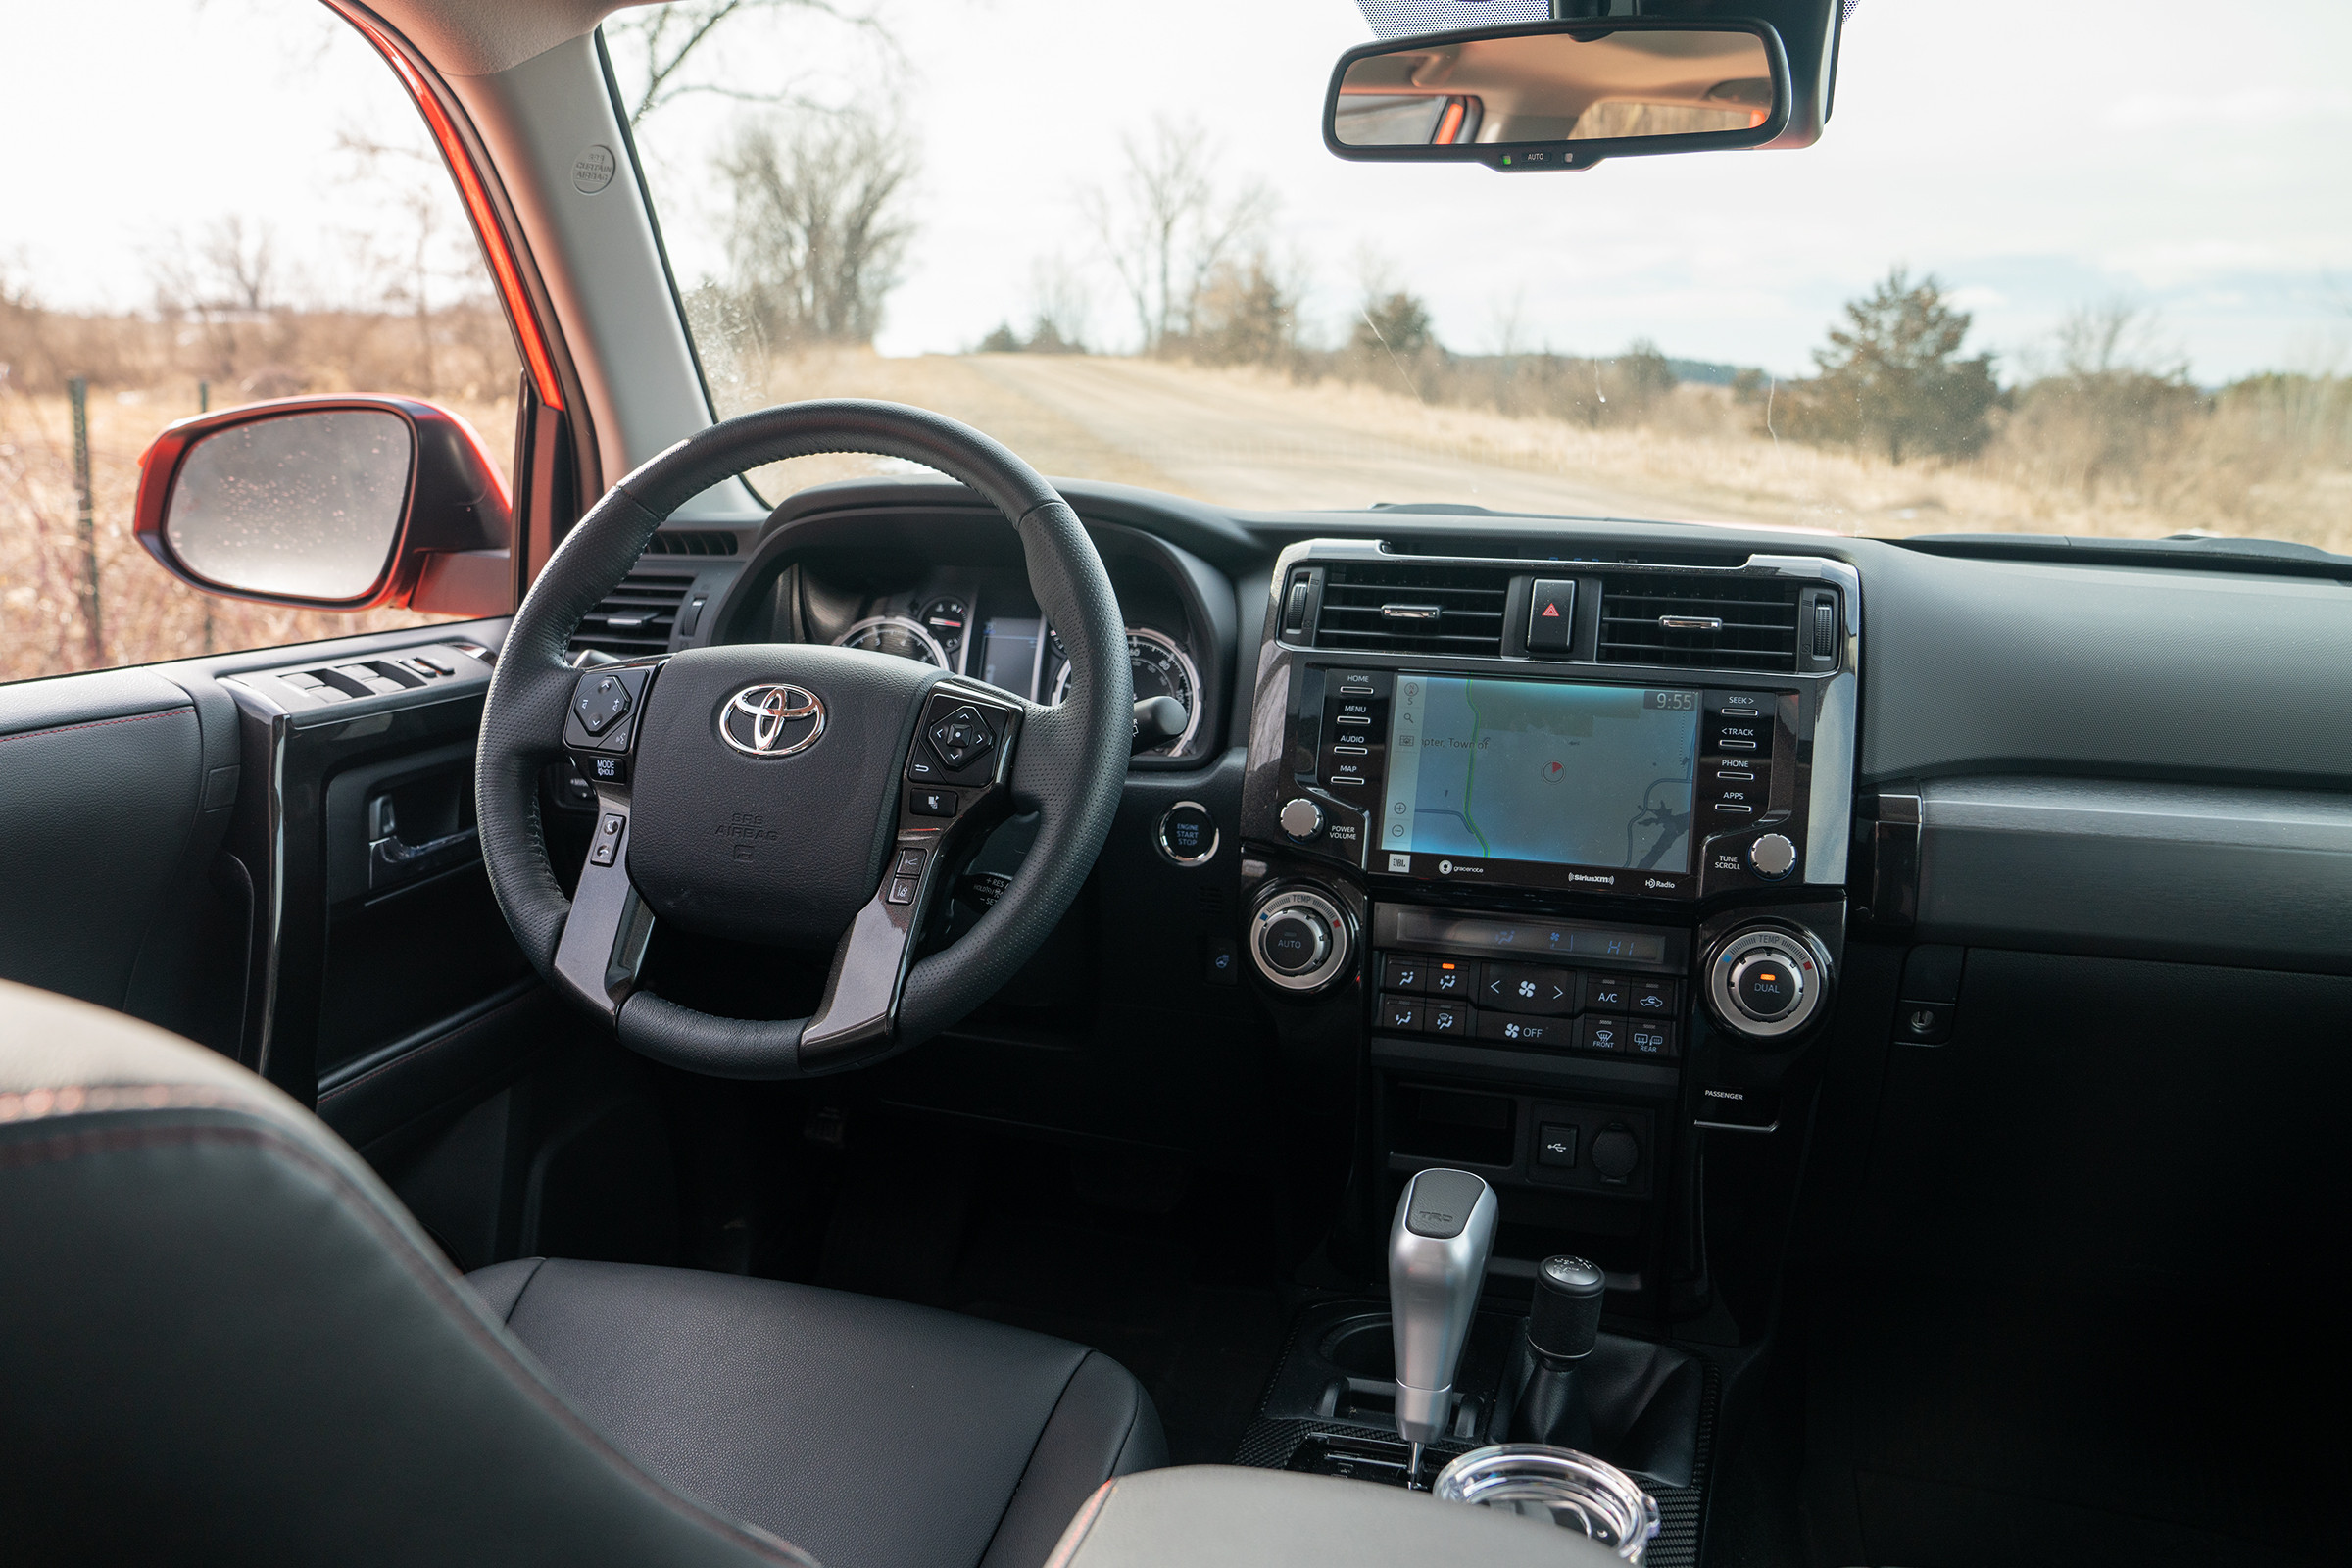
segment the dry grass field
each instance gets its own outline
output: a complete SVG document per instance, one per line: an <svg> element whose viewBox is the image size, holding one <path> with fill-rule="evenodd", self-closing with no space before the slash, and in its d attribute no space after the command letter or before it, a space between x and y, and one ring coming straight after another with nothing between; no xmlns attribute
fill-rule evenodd
<svg viewBox="0 0 2352 1568"><path fill-rule="evenodd" d="M1255 368L1211 368L1164 361L1013 354L886 359L858 349L779 359L739 389L749 401L816 396L874 396L938 409L990 431L1052 475L1125 481L1241 507L1320 509L1384 502L1466 502L1503 511L1739 522L1885 537L1926 532L2014 531L2146 538L2194 529L2290 539L2352 552L2352 458L2342 446L2342 390L2301 429L2208 428L2195 439L2207 449L2170 452L2132 486L2087 487L2043 476L2051 455L1999 442L1974 460L1891 463L1860 449L1802 445L1759 430L1762 415L1718 388L1685 385L1642 425L1595 429L1564 420L1423 404L1401 388L1336 380L1306 383ZM771 500L798 484L890 467L854 458L807 459L758 477Z"/></svg>
<svg viewBox="0 0 2352 1568"><path fill-rule="evenodd" d="M1382 502L1468 502L1503 512L1733 522L1847 534L1999 531L2151 537L2191 529L2290 539L2352 552L2352 473L2341 378L2317 381L2314 407L2223 408L2119 480L2094 488L2069 480L2065 452L2006 436L1967 461L1891 464L1858 449L1806 446L1763 431L1761 411L1719 388L1682 385L1639 424L1594 429L1569 420L1423 404L1402 387L1152 360L1016 354L887 358L843 348L726 368L720 398L731 410L816 395L879 397L946 411L998 437L1049 474L1124 482L1251 509L1323 509ZM98 646L82 618L67 400L61 392L23 393L0 381L0 680L323 638L424 620L408 612L325 615L218 600L180 587L147 558L129 532L139 454L163 424L196 411L194 381L178 373L154 385L94 387L89 402L101 609ZM754 475L768 498L822 480L906 468L873 459L805 458ZM480 397L486 376L445 401L474 421L503 464L512 437L513 396Z"/></svg>

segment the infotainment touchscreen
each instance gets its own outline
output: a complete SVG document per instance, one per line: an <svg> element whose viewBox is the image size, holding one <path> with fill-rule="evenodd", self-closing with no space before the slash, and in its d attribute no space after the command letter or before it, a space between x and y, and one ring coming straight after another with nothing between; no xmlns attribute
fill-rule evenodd
<svg viewBox="0 0 2352 1568"><path fill-rule="evenodd" d="M1702 694L1694 691L1404 673L1396 676L1377 868L1427 876L1670 892L1691 871L1691 811ZM1597 868L1591 876L1559 871L1566 866Z"/></svg>

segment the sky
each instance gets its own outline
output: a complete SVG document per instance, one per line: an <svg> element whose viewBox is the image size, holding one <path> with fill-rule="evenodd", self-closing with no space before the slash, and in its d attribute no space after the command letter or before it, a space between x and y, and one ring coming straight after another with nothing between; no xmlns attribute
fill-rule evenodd
<svg viewBox="0 0 2352 1568"><path fill-rule="evenodd" d="M1180 8L1041 0L880 0L894 32L903 131L920 144L919 231L878 345L888 354L960 350L1029 306L1036 264L1053 257L1092 283L1094 339L1113 348L1131 327L1080 214L1077 191L1114 177L1121 138L1165 116L1204 124L1231 178L1262 178L1279 198L1267 240L1308 283L1308 318L1333 335L1351 318L1365 254L1429 301L1441 340L1466 352L1514 346L1601 354L1647 336L1671 355L1801 373L1838 306L1899 262L1938 276L1976 317L1970 347L1993 350L2014 377L2070 308L2120 298L2158 312L2157 340L2209 385L2257 369L2352 365L2352 189L2340 154L2352 129L2352 7L2341 0L2277 0L2229 12L2168 0L2091 0L2030 9L1944 0L1864 0L1847 26L1835 118L1815 148L1611 161L1586 173L1504 175L1478 167L1344 164L1322 149L1317 117L1333 58L1370 34L1354 0L1194 0ZM0 0L0 143L16 150L0 206L0 269L53 304L106 309L146 305L157 251L231 210L273 224L289 267L323 294L365 286L350 260L353 235L384 220L384 195L357 184L337 131L420 141L384 69L318 7L292 0L119 0L81 8ZM747 108L707 95L662 108L639 132L682 282L718 265L709 156ZM882 52L800 17L748 24L718 59L725 84L826 91L880 78Z"/></svg>

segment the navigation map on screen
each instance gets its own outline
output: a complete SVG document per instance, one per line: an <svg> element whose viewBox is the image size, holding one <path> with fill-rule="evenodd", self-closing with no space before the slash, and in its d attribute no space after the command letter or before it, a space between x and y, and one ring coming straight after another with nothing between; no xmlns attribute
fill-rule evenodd
<svg viewBox="0 0 2352 1568"><path fill-rule="evenodd" d="M1396 676L1381 849L1457 857L1679 872L1689 870L1699 692L1403 674Z"/></svg>

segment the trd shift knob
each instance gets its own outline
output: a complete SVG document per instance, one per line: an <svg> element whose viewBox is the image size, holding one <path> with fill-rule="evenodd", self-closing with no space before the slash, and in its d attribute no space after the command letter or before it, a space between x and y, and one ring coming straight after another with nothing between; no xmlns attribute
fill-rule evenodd
<svg viewBox="0 0 2352 1568"><path fill-rule="evenodd" d="M1491 1187L1477 1175L1447 1168L1421 1171L1407 1184L1393 1223L1389 1264L1396 1378L1396 1426L1402 1438L1417 1446L1442 1437L1450 1407L1453 1375L1473 1322L1492 1245L1498 1205Z"/></svg>

